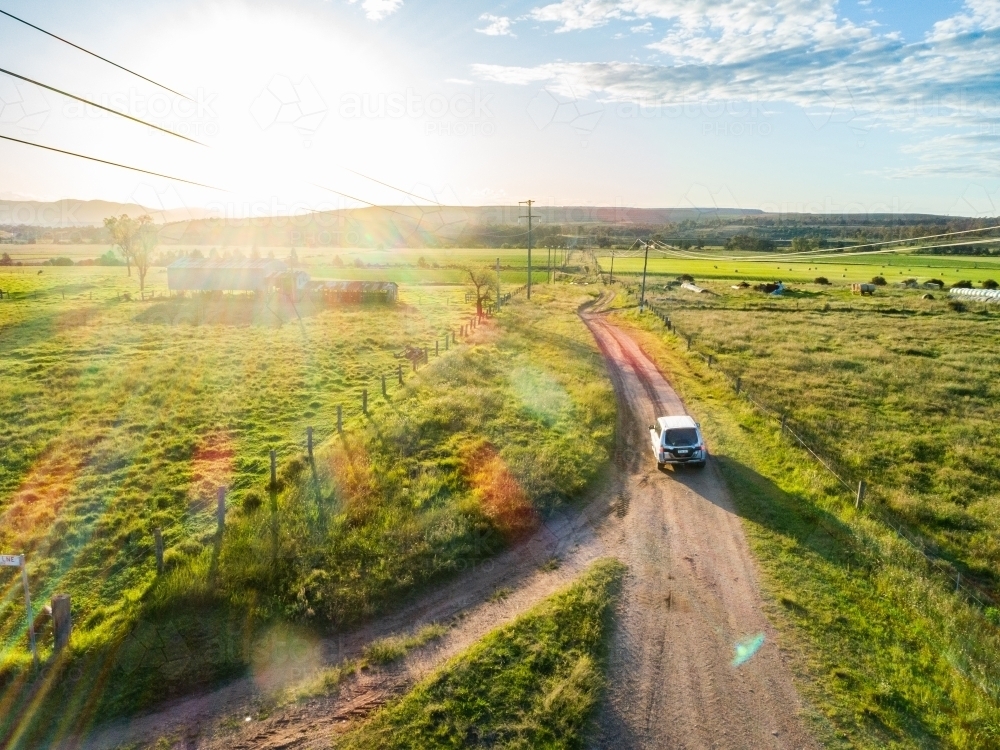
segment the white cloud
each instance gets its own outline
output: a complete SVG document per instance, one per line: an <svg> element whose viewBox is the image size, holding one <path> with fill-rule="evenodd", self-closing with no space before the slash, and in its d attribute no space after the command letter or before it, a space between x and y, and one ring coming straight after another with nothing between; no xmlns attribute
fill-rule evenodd
<svg viewBox="0 0 1000 750"><path fill-rule="evenodd" d="M510 18L505 16L498 16L491 14L484 14L480 16L480 20L488 22L485 28L478 28L474 31L490 36L514 36L511 29L512 22Z"/></svg>
<svg viewBox="0 0 1000 750"><path fill-rule="evenodd" d="M630 31L633 33L653 33L653 28L652 23L648 22L640 25L630 27Z"/></svg>
<svg viewBox="0 0 1000 750"><path fill-rule="evenodd" d="M379 21L397 11L403 4L403 0L362 0L362 7L365 11L367 18L374 21ZM359 0L348 0L353 4Z"/></svg>
<svg viewBox="0 0 1000 750"><path fill-rule="evenodd" d="M960 13L940 23L920 42L905 45L896 34L878 34L874 25L860 26L837 16L835 0L777 0L766 5L750 0L566 0L532 10L530 17L559 24L559 32L590 28L615 20L655 18L669 23L665 37L649 46L669 60L664 65L629 62L553 62L531 67L473 66L478 77L514 84L540 83L558 93L593 97L604 102L637 102L647 105L756 99L765 102L788 102L803 108L817 129L835 123L852 128L860 143L876 126L926 133L913 151L926 171L995 169L1000 159L1000 25L1000 0L967 0ZM948 140L934 138L941 128Z"/></svg>
<svg viewBox="0 0 1000 750"><path fill-rule="evenodd" d="M966 0L963 12L935 24L933 29L927 37L932 40L937 40L971 32L991 30L1000 27L1000 0Z"/></svg>

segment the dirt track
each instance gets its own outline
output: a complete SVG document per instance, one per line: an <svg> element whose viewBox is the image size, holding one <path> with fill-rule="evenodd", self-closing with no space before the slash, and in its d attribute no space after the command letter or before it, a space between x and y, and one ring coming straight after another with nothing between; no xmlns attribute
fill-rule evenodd
<svg viewBox="0 0 1000 750"><path fill-rule="evenodd" d="M675 392L633 340L598 313L583 314L607 360L619 399L619 522L604 525L600 534L607 551L630 566L611 655L609 694L601 710L595 746L621 748L799 748L816 746L798 718L799 700L775 640L775 633L762 613L754 564L726 487L710 461L707 468L658 471L649 444L648 427L657 416L687 413ZM760 650L740 667L732 666L737 642L761 633L766 637Z"/></svg>
<svg viewBox="0 0 1000 750"><path fill-rule="evenodd" d="M657 471L649 446L647 425L658 415L686 413L681 402L658 370L633 341L596 310L582 314L606 357L620 404L616 469L585 509L556 516L525 543L396 614L323 648L305 649L304 662L276 675L258 674L211 693L174 704L157 713L97 731L81 745L92 749L151 743L164 736L183 748L328 748L333 736L410 686L416 680L499 624L507 622L574 578L595 558L611 555L629 564L612 650L608 693L599 713L594 748L814 748L798 717L799 701L768 622L762 613L754 565L724 483L710 462L705 470ZM264 719L255 718L269 690L301 678L302 667L316 668L359 653L365 644L384 635L406 631L430 621L456 623L445 639L417 651L391 669L371 670L346 683L339 694L274 710ZM731 666L737 641L761 633L766 637L763 647L741 667ZM490 602L490 595L500 587L512 590L504 600ZM556 571L541 568L554 555L561 561Z"/></svg>

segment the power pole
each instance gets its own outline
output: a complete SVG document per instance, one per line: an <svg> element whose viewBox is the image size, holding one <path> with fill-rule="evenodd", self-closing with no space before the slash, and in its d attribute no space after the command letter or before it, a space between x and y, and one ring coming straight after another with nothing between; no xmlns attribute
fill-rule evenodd
<svg viewBox="0 0 1000 750"><path fill-rule="evenodd" d="M613 276L614 256L615 258L614 252L614 248L612 248L611 255L611 263L610 276L609 285L613 285Z"/></svg>
<svg viewBox="0 0 1000 750"><path fill-rule="evenodd" d="M645 242L645 253L643 274L641 295L640 302L640 313L644 311L644 298L646 283L646 276L648 260L648 254L649 244Z"/></svg>
<svg viewBox="0 0 1000 750"><path fill-rule="evenodd" d="M528 300L531 300L532 282L532 212L533 200L519 202L519 205L527 205L528 209L528 213L527 217L528 223L528 237L527 241L528 259L528 275L526 291Z"/></svg>

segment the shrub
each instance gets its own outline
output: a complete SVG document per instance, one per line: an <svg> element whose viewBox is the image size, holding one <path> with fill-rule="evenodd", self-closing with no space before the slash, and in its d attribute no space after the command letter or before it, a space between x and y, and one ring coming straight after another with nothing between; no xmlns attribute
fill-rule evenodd
<svg viewBox="0 0 1000 750"><path fill-rule="evenodd" d="M952 288L961 289L971 289L973 286L972 282L967 280L961 280L952 285Z"/></svg>
<svg viewBox="0 0 1000 750"><path fill-rule="evenodd" d="M877 286L886 286L887 283L885 278L882 276L876 276L872 278L871 283Z"/></svg>
<svg viewBox="0 0 1000 750"><path fill-rule="evenodd" d="M964 312L967 308L964 302L957 300L950 300L948 303L949 308L956 312Z"/></svg>
<svg viewBox="0 0 1000 750"><path fill-rule="evenodd" d="M985 289L997 289L999 285L998 286L998 282L992 279L987 279L982 282L982 287Z"/></svg>
<svg viewBox="0 0 1000 750"><path fill-rule="evenodd" d="M932 278L925 283L929 284L933 284L938 286L942 288L946 285L944 283L941 279Z"/></svg>
<svg viewBox="0 0 1000 750"><path fill-rule="evenodd" d="M694 283L694 277L689 274L683 274L678 277L680 281L685 282Z"/></svg>
<svg viewBox="0 0 1000 750"><path fill-rule="evenodd" d="M248 513L251 513L259 509L263 504L263 499L259 493L253 490L250 490L243 496L242 505L243 510Z"/></svg>
<svg viewBox="0 0 1000 750"><path fill-rule="evenodd" d="M814 279L814 283L820 285L829 285L830 283L829 278L821 276Z"/></svg>

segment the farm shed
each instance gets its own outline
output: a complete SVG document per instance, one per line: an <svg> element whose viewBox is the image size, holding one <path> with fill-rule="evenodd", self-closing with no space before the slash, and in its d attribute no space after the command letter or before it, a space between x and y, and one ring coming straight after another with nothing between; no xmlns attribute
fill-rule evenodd
<svg viewBox="0 0 1000 750"><path fill-rule="evenodd" d="M398 285L394 282L356 281L329 281L318 284L317 291L327 304L348 304L371 303L394 304L398 297Z"/></svg>
<svg viewBox="0 0 1000 750"><path fill-rule="evenodd" d="M231 259L225 260L211 259L180 258L167 268L169 291L266 291L277 284L279 279L287 270L285 263L272 259L253 260L241 259Z"/></svg>

